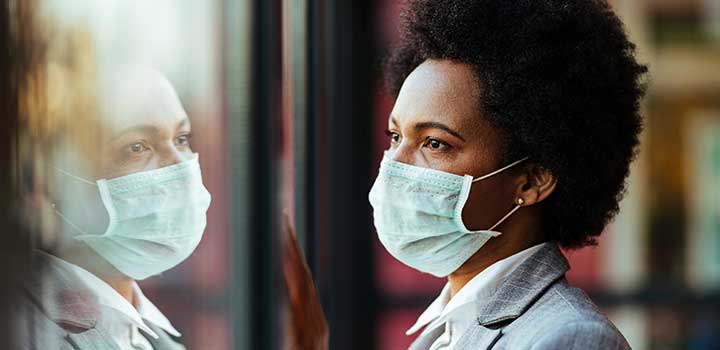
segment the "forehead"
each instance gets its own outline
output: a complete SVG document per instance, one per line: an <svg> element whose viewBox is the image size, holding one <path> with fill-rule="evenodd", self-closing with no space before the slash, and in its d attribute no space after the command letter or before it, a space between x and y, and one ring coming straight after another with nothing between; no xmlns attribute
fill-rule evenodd
<svg viewBox="0 0 720 350"><path fill-rule="evenodd" d="M395 119L408 121L419 118L441 121L459 126L466 125L479 119L480 111L480 88L470 65L444 60L427 60L418 66L406 79L400 90L392 115Z"/></svg>
<svg viewBox="0 0 720 350"><path fill-rule="evenodd" d="M163 75L156 71L148 68L128 67L120 67L103 74L98 92L102 119L110 135L127 128L138 125L150 125L160 128L173 128L187 117L175 90L171 84Z"/></svg>

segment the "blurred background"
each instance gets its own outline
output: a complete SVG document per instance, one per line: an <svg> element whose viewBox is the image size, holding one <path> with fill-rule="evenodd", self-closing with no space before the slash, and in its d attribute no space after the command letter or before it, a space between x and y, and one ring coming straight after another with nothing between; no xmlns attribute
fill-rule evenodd
<svg viewBox="0 0 720 350"><path fill-rule="evenodd" d="M60 62L73 68L76 75L106 61L142 62L162 72L173 84L193 124L193 149L201 154L204 182L213 196L205 237L193 256L174 270L141 282L144 292L169 317L190 349L285 349L287 304L280 267L279 234L283 212L289 213L316 281L329 324L331 349L405 349L413 339L404 333L439 292L446 281L416 272L394 260L380 245L373 230L367 196L388 140L383 131L394 100L383 91L380 61L396 38L402 0L201 0L41 0L27 10L33 12L31 27L13 25L13 16L6 17L13 34L32 32L43 52L36 65ZM640 60L650 65L650 87L644 104L645 126L640 155L633 165L629 189L618 217L601 237L599 246L568 253L572 268L567 278L587 291L616 324L635 349L720 349L720 0L612 0L638 50ZM54 127L39 114L32 125L12 122L13 113L3 113L9 135L16 143L3 149L7 181L23 182L29 175L41 182L43 174L24 164L34 159L31 145L40 142ZM10 191L2 200L10 209L15 198ZM27 229L28 245L42 241ZM56 82L69 91L77 86L71 82ZM17 228L3 237L6 242L23 229ZM3 245L9 254L23 245ZM15 4L6 15L24 7Z"/></svg>

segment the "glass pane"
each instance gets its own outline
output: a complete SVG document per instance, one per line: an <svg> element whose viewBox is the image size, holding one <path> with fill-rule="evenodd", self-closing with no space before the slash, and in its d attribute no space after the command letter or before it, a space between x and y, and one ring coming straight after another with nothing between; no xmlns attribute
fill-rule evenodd
<svg viewBox="0 0 720 350"><path fill-rule="evenodd" d="M232 199L248 197L247 189L229 180L232 169L246 169L247 150L235 146L230 153L228 126L240 137L247 133L247 67L248 15L243 1L118 1L47 0L23 3L32 15L26 20L28 44L38 52L23 81L20 100L23 105L17 163L29 207L21 219L34 239L33 266L42 271L25 282L31 298L26 302L29 331L40 335L20 340L44 349L60 348L66 341L85 342L92 348L162 348L178 342L191 349L231 349L246 343L247 334L233 331L236 321L247 327L245 293L248 262L234 258L234 247L245 238L231 233L246 235L246 201ZM51 326L83 338L64 340L43 329ZM226 45L229 28L235 41ZM245 172L234 172L239 179ZM226 108L229 97L234 103Z"/></svg>

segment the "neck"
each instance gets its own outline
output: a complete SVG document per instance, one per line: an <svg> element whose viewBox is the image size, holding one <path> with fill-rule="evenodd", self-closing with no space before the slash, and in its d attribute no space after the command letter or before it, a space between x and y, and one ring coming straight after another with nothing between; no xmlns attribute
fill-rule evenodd
<svg viewBox="0 0 720 350"><path fill-rule="evenodd" d="M58 256L67 261L83 268L102 280L108 284L133 306L136 306L135 297L133 286L134 280L131 278L122 274L105 260L84 245L74 245L58 250Z"/></svg>
<svg viewBox="0 0 720 350"><path fill-rule="evenodd" d="M133 286L134 280L128 277L117 279L108 279L98 276L107 283L132 305L136 307L135 296Z"/></svg>
<svg viewBox="0 0 720 350"><path fill-rule="evenodd" d="M451 298L464 286L477 275L495 263L528 248L543 242L543 236L541 232L539 223L532 214L530 208L525 208L525 213L522 209L516 213L515 220L509 220L497 227L497 230L504 233L497 237L491 239L484 245L459 268L448 276L448 281L450 285Z"/></svg>

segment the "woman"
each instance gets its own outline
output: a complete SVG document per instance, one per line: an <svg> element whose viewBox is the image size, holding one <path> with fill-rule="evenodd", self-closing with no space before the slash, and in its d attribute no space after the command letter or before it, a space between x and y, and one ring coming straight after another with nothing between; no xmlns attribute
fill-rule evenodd
<svg viewBox="0 0 720 350"><path fill-rule="evenodd" d="M70 128L53 144L52 169L55 183L48 185L43 201L50 202L56 224L45 229L44 233L56 239L35 254L34 271L26 286L29 329L26 345L32 349L148 349L184 349L179 340L180 334L156 306L144 296L136 281L164 272L186 259L198 245L204 231L210 196L203 184L197 154L193 153L189 143L191 132L190 122L171 84L158 72L148 68L122 65L102 68L96 98L87 100L83 108L68 107L80 97L62 99L63 106L84 114L76 116ZM51 86L63 85L63 74L51 74L48 80ZM81 86L72 85L81 95L96 89L82 90Z"/></svg>
<svg viewBox="0 0 720 350"><path fill-rule="evenodd" d="M603 1L511 1L413 1L407 9L402 44L388 62L390 81L398 96L389 120L390 146L370 195L378 236L388 251L401 261L421 271L448 278L447 287L407 333L420 333L412 349L561 349L629 349L625 339L580 290L569 286L563 276L569 266L557 247L578 248L592 243L617 211L629 165L636 151L641 122L637 105L644 91L639 81L647 69L637 63L619 20Z"/></svg>
<svg viewBox="0 0 720 350"><path fill-rule="evenodd" d="M413 268L448 280L447 286L407 332L417 336L410 349L630 349L624 337L581 290L570 286L564 277L569 265L559 248L576 249L592 244L618 210L630 164L636 154L641 123L638 104L644 93L642 77L648 70L634 58L634 45L627 39L622 24L604 0L544 0L540 1L472 0L411 0L404 11L401 42L387 61L388 78L397 100L387 122L390 143L369 196L379 240L394 257Z"/></svg>

